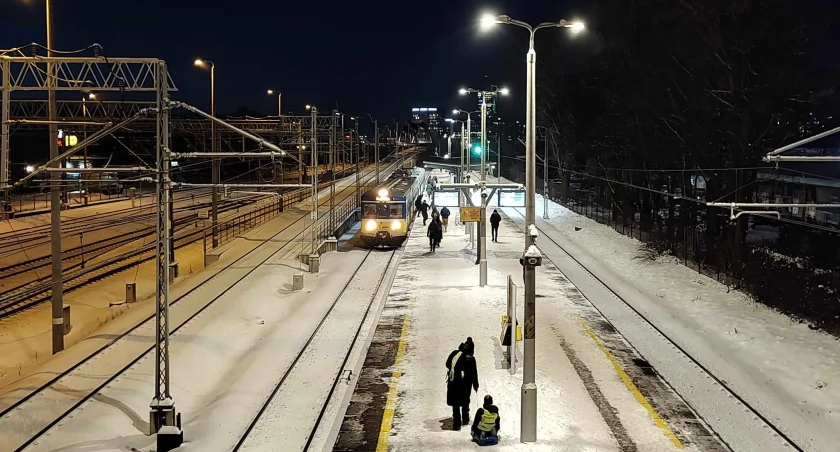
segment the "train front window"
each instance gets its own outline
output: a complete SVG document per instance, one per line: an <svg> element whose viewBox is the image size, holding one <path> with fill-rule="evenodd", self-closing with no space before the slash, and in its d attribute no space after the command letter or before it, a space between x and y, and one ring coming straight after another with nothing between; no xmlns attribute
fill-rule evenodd
<svg viewBox="0 0 840 452"><path fill-rule="evenodd" d="M364 218L376 218L378 213L378 205L376 204L364 204L364 208L363 215Z"/></svg>
<svg viewBox="0 0 840 452"><path fill-rule="evenodd" d="M386 207L388 211L388 217L392 219L398 219L403 218L403 204L387 204Z"/></svg>
<svg viewBox="0 0 840 452"><path fill-rule="evenodd" d="M364 204L363 215L364 218L395 219L400 219L404 218L403 205L398 203L375 204L369 203L371 204Z"/></svg>

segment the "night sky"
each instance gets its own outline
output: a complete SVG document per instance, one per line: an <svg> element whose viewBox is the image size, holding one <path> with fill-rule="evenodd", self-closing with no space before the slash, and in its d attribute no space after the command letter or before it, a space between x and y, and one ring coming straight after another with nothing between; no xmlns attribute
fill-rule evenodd
<svg viewBox="0 0 840 452"><path fill-rule="evenodd" d="M348 114L371 115L383 120L406 120L412 107L432 106L447 111L455 107L471 107L470 103L456 94L461 85L485 90L491 84L510 87L513 96L498 103L499 114L519 120L524 112L525 53L527 49L527 32L519 27L501 26L486 34L479 31L476 20L483 11L502 13L530 22L578 18L573 0L512 0L399 2L378 0L360 1L296 1L252 0L241 2L203 0L83 1L55 0L55 47L66 50L83 48L95 42L103 45L103 55L115 57L154 57L166 60L179 92L174 97L207 109L209 105L209 73L193 67L191 62L199 56L216 62L218 113L230 113L242 105L267 114L276 114L277 98L266 96L267 88L283 92L283 110L302 113L305 103L317 104L322 111L337 107ZM34 41L45 44L44 0L2 0L0 7L0 49L20 46ZM546 40L572 41L563 30L546 30L538 34L537 51ZM586 46L588 37L563 46ZM540 54L540 59L560 56Z"/></svg>

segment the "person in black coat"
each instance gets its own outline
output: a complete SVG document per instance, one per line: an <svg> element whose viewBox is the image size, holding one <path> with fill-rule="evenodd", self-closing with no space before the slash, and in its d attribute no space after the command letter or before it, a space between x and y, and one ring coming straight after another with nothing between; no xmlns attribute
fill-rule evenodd
<svg viewBox="0 0 840 452"><path fill-rule="evenodd" d="M501 220L501 217L495 208L490 218L491 227L492 235L492 242L498 242L498 231Z"/></svg>
<svg viewBox="0 0 840 452"><path fill-rule="evenodd" d="M500 419L498 407L494 405L492 396L485 395L483 407L477 410L474 421L472 425L471 431L473 438L477 441L482 441L487 436L497 436L500 429Z"/></svg>
<svg viewBox="0 0 840 452"><path fill-rule="evenodd" d="M417 215L421 215L422 195L418 195L415 200L414 204Z"/></svg>
<svg viewBox="0 0 840 452"><path fill-rule="evenodd" d="M453 430L460 430L461 425L469 425L469 407L471 390L478 391L479 386L476 362L474 356L474 344L471 337L468 337L466 342L461 344L458 349L451 352L445 363L447 370L447 405L452 406L453 424Z"/></svg>
<svg viewBox="0 0 840 452"><path fill-rule="evenodd" d="M424 223L422 224L425 226L427 222L428 218L428 210L429 206L425 200L423 200L420 207L420 212L423 218Z"/></svg>
<svg viewBox="0 0 840 452"><path fill-rule="evenodd" d="M439 244L442 238L442 226L439 219L435 218L429 225L427 229L427 237L429 238L430 248L430 252L434 253L436 248Z"/></svg>

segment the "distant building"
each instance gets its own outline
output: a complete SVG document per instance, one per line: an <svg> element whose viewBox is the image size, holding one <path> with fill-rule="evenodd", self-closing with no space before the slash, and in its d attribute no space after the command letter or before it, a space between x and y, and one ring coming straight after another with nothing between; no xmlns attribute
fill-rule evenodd
<svg viewBox="0 0 840 452"><path fill-rule="evenodd" d="M443 119L438 112L438 108L432 108L424 107L422 108L412 108L412 122L416 125L421 125L428 129L432 135L441 136L448 131Z"/></svg>

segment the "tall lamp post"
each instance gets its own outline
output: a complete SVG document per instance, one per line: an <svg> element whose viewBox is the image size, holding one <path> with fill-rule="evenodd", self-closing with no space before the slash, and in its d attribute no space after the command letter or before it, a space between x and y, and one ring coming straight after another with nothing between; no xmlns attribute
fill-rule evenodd
<svg viewBox="0 0 840 452"><path fill-rule="evenodd" d="M218 187L215 185L220 183L220 164L219 159L212 159L212 184L214 184L211 190L211 221L213 226L212 231L212 245L214 248L218 247ZM216 117L215 102L215 66L214 62L198 58L194 62L195 67L204 68L209 67L211 80L211 116ZM215 121L211 121L211 152L217 152L216 128Z"/></svg>
<svg viewBox="0 0 840 452"><path fill-rule="evenodd" d="M283 116L282 113L282 93L278 92L276 92L277 96L278 100L278 116ZM275 94L275 91L274 91L270 89L268 90L267 91L267 95L271 96L271 95Z"/></svg>
<svg viewBox="0 0 840 452"><path fill-rule="evenodd" d="M378 120L373 119L373 118L369 113L368 116L374 125L375 131L375 135L374 146L375 148L374 153L374 157L376 168L375 170L376 174L376 186L378 187L380 183L380 168L379 157L380 153L379 144L380 130L378 126Z"/></svg>
<svg viewBox="0 0 840 452"><path fill-rule="evenodd" d="M315 228L318 218L318 173L319 167L317 151L317 117L318 111L317 107L308 104L305 108L311 112L311 159L312 175L311 173L312 185L313 209L311 216L313 221L312 226L312 237L310 259L311 260L317 256ZM310 265L310 272L318 272L312 270L314 269Z"/></svg>
<svg viewBox="0 0 840 452"><path fill-rule="evenodd" d="M61 195L59 183L59 173L53 171L50 175L51 240L51 258L52 280L51 302L52 322L52 353L55 354L64 350L63 287L62 268L61 229ZM58 145L57 106L55 87L56 83L56 65L49 59L47 65L48 104L49 122L49 153L51 160L59 155ZM54 45L53 34L53 4L52 0L46 0L46 24L47 54L48 58L52 58ZM0 171L6 172L8 155L4 155L3 167ZM61 162L56 162L55 166L60 166ZM8 136L4 138L8 140Z"/></svg>
<svg viewBox="0 0 840 452"><path fill-rule="evenodd" d="M464 175L468 173L471 169L471 163L466 163L467 161L471 162L469 153L469 149L471 146L471 115L475 113L480 113L480 110L473 111L469 111L458 109L454 109L452 113L457 114L462 113L467 115L466 126L466 133L464 145L462 146L461 161L461 166L462 182L465 181Z"/></svg>
<svg viewBox="0 0 840 452"><path fill-rule="evenodd" d="M526 58L527 69L526 76L527 85L526 92L526 205L525 244L525 258L536 251L532 229L535 221L536 125L536 89L534 35L537 30L545 28L570 28L573 33L580 33L585 27L582 22L562 20L554 22L546 22L534 27L527 23L513 19L506 15L486 15L481 18L481 26L486 29L496 24L508 24L518 26L529 30L529 48ZM537 387L535 381L535 266L526 264L527 259L523 259L525 274L525 325L523 385L522 383L521 442L535 442L537 435Z"/></svg>
<svg viewBox="0 0 840 452"><path fill-rule="evenodd" d="M479 146L480 154L480 168L481 198L480 223L479 241L480 251L480 287L487 285L486 233L486 209L488 202L483 186L486 182L486 160L487 126L486 128L487 105L490 100L499 95L506 95L510 93L506 87L498 90L483 91L463 88L459 90L460 95L465 95L469 93L477 93L482 100L481 105L481 145Z"/></svg>
<svg viewBox="0 0 840 452"><path fill-rule="evenodd" d="M460 142L462 160L463 162L463 156L464 150L466 146L467 141L466 140L465 131L466 121L450 118L446 118L445 121L451 124L457 123L461 123L461 131L460 135L461 137L461 144ZM452 133L450 133L450 138L451 140ZM451 156L451 148L450 150L450 158ZM461 182L463 181L458 181Z"/></svg>

